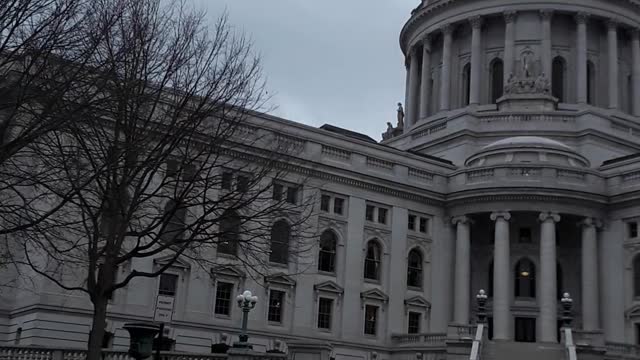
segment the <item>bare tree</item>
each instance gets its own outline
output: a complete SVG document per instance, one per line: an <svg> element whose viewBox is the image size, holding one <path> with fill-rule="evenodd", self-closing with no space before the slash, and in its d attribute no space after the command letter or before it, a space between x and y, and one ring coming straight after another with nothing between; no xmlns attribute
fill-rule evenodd
<svg viewBox="0 0 640 360"><path fill-rule="evenodd" d="M232 30L224 15L210 28L203 13L187 8L183 3L158 0L96 0L83 9L84 25L78 29L76 49L72 53L82 54L88 65L73 79L84 96L75 91L65 100L71 104L56 110L56 116L65 117L65 124L42 133L20 149L21 158L14 161L13 176L28 184L20 186L20 197L31 204L29 213L21 213L21 222L30 226L16 227L11 237L21 251L18 262L66 290L87 293L93 305L93 321L89 339L89 359L99 360L108 300L115 290L123 288L135 277L156 278L181 257L207 269L217 266L216 254L223 254L248 267L253 275L265 270L270 262L287 262L309 248L306 224L313 198L302 194L303 177L288 172L291 153L301 150L298 142L249 120L264 106L265 94L258 57L252 52L249 40ZM153 269L136 267L136 259L162 256L167 260Z"/></svg>

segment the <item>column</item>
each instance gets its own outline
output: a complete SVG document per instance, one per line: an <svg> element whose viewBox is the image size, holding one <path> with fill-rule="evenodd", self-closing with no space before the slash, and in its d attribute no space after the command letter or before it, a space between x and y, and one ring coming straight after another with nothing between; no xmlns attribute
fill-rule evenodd
<svg viewBox="0 0 640 360"><path fill-rule="evenodd" d="M510 278L512 273L510 263L510 248L509 221L511 217L510 212L495 212L490 215L491 220L495 221L494 248L493 297L493 338L496 340L509 340L511 337L510 325L511 320L510 311L511 294L510 289Z"/></svg>
<svg viewBox="0 0 640 360"><path fill-rule="evenodd" d="M420 101L420 115L419 119L428 117L428 114L431 97L431 39L429 34L423 40L422 74L421 82Z"/></svg>
<svg viewBox="0 0 640 360"><path fill-rule="evenodd" d="M456 233L456 229L452 226L451 218L442 218L440 222L434 219L434 235L432 255L432 266L433 270L431 276L432 284L440 284L437 289L432 295L432 305L429 331L434 332L447 332L448 324L452 321L454 275L453 274Z"/></svg>
<svg viewBox="0 0 640 360"><path fill-rule="evenodd" d="M505 86L511 74L514 73L515 51L515 33L514 24L517 14L515 11L509 11L504 13L505 27L505 38L504 61L504 78Z"/></svg>
<svg viewBox="0 0 640 360"><path fill-rule="evenodd" d="M452 219L454 225L456 225L456 237L454 277L454 322L458 324L468 324L469 320L470 296L470 219L465 216L460 216Z"/></svg>
<svg viewBox="0 0 640 360"><path fill-rule="evenodd" d="M469 105L476 105L480 104L480 87L482 67L482 46L481 36L482 18L479 16L475 16L470 19L472 30L471 53L471 63L470 88Z"/></svg>
<svg viewBox="0 0 640 360"><path fill-rule="evenodd" d="M598 265L597 257L598 255L597 232L597 223L595 219L591 218L586 218L581 222L582 230L582 247L581 251L582 269L582 308L583 330L595 330L600 329L599 312Z"/></svg>
<svg viewBox="0 0 640 360"><path fill-rule="evenodd" d="M409 69L410 74L409 77L409 95L408 100L409 102L406 107L407 115L407 121L404 127L408 128L414 124L418 118L418 112L420 99L418 98L419 84L419 69L420 65L418 62L417 48L415 46L411 48L409 56L410 60Z"/></svg>
<svg viewBox="0 0 640 360"><path fill-rule="evenodd" d="M441 28L443 35L443 44L442 67L440 90L440 110L445 111L450 109L450 77L451 55L452 37L453 27L450 23Z"/></svg>
<svg viewBox="0 0 640 360"><path fill-rule="evenodd" d="M600 297L602 305L602 322L606 341L617 342L625 342L625 297L620 295L630 290L625 289L625 284L622 280L625 275L625 253L624 255L625 222L618 219L608 221L603 228L599 245L599 250L601 269L600 275L601 291Z"/></svg>
<svg viewBox="0 0 640 360"><path fill-rule="evenodd" d="M540 252L540 295L539 299L540 311L539 324L540 322L540 342L557 342L557 299L556 288L557 284L556 271L557 262L556 255L556 232L555 224L560 220L560 216L556 213L543 212L538 216L541 223Z"/></svg>
<svg viewBox="0 0 640 360"><path fill-rule="evenodd" d="M587 103L587 26L588 14L580 12L575 17L577 25L577 30L576 49L577 53L576 62L576 83L577 103L582 104Z"/></svg>
<svg viewBox="0 0 640 360"><path fill-rule="evenodd" d="M608 73L609 81L608 83L609 87L608 91L609 95L609 109L618 109L618 53L617 28L618 24L612 20L607 21L608 33Z"/></svg>
<svg viewBox="0 0 640 360"><path fill-rule="evenodd" d="M552 75L552 54L551 31L551 19L553 15L553 10L549 9L544 9L540 11L542 34L542 50L541 48L542 65L543 71L547 78L547 79L551 79Z"/></svg>
<svg viewBox="0 0 640 360"><path fill-rule="evenodd" d="M630 99L632 106L632 114L635 116L640 116L640 29L632 29L632 38L631 42L632 54L632 98Z"/></svg>

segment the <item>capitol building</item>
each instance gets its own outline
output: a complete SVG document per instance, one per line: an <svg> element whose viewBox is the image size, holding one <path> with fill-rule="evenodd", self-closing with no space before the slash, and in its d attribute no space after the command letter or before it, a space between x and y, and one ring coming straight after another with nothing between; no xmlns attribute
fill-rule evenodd
<svg viewBox="0 0 640 360"><path fill-rule="evenodd" d="M234 298L248 288L261 299L249 315L248 332L257 351L286 351L288 342L319 339L331 345L334 360L471 359L479 312L475 294L486 291L486 328L477 358L496 359L511 357L565 359L567 341L562 331L564 293L571 297L573 341L579 358L607 359L640 358L640 0L423 0L400 31L400 48L406 59L406 94L380 140L332 124L317 128L267 115L256 115L249 126L283 132L300 148L294 171L307 175L318 198L311 221L318 241L307 258L312 265L301 272L295 257L275 266L262 283L230 264L208 278L181 261L157 279L138 280L115 294L109 303L106 348L127 349L128 336L122 325L131 319L151 320L157 294L176 298L173 318L166 326L167 349L201 353L224 352L238 337L242 316ZM29 297L17 290L1 294L0 338L5 344L85 347L91 319L90 303L83 297L63 293L52 284L38 295Z"/></svg>

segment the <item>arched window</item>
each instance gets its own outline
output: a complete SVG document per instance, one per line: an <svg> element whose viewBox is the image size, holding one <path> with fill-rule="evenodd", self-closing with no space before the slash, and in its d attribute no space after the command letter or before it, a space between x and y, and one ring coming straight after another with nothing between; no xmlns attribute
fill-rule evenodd
<svg viewBox="0 0 640 360"><path fill-rule="evenodd" d="M326 230L321 234L320 239L319 247L318 268L319 271L330 272L332 273L335 272L335 264L336 252L337 238L334 232L330 230Z"/></svg>
<svg viewBox="0 0 640 360"><path fill-rule="evenodd" d="M418 249L412 249L409 253L408 257L407 278L407 286L411 287L422 288L423 270L423 262L422 255Z"/></svg>
<svg viewBox="0 0 640 360"><path fill-rule="evenodd" d="M365 279L380 280L381 251L381 248L378 242L374 240L372 240L367 243L367 247L365 260L364 271L364 275Z"/></svg>
<svg viewBox="0 0 640 360"><path fill-rule="evenodd" d="M636 256L633 261L633 269L634 289L634 297L640 297L640 255L636 255Z"/></svg>
<svg viewBox="0 0 640 360"><path fill-rule="evenodd" d="M503 61L497 58L492 61L490 66L491 84L491 103L496 103L499 98L503 95L504 83L504 72Z"/></svg>
<svg viewBox="0 0 640 360"><path fill-rule="evenodd" d="M552 64L552 95L557 98L561 102L565 102L564 94L565 84L565 75L566 61L560 56L558 56L553 59Z"/></svg>
<svg viewBox="0 0 640 360"><path fill-rule="evenodd" d="M237 213L233 211L227 211L222 216L220 220L220 230L218 248L219 253L237 256L237 248L238 248L241 220Z"/></svg>
<svg viewBox="0 0 640 360"><path fill-rule="evenodd" d="M271 233L270 254L269 258L270 262L284 264L288 264L288 254L290 235L290 226L287 222L283 220L279 220L272 226Z"/></svg>
<svg viewBox="0 0 640 360"><path fill-rule="evenodd" d="M464 66L463 71L463 106L465 106L469 105L470 99L470 82L471 68L470 63L468 63Z"/></svg>
<svg viewBox="0 0 640 360"><path fill-rule="evenodd" d="M535 298L535 266L529 259L523 258L516 265L515 270L515 296L520 297Z"/></svg>
<svg viewBox="0 0 640 360"><path fill-rule="evenodd" d="M594 105L595 101L595 68L594 64L590 61L587 61L587 103L593 105Z"/></svg>

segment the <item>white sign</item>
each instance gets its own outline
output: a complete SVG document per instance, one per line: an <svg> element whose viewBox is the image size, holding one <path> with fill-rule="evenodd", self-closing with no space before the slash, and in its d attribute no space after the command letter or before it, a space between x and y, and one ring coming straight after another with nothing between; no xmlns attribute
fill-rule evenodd
<svg viewBox="0 0 640 360"><path fill-rule="evenodd" d="M173 313L174 301L174 297L170 296L158 295L155 310L154 317L154 321L163 323L170 322L172 318Z"/></svg>

